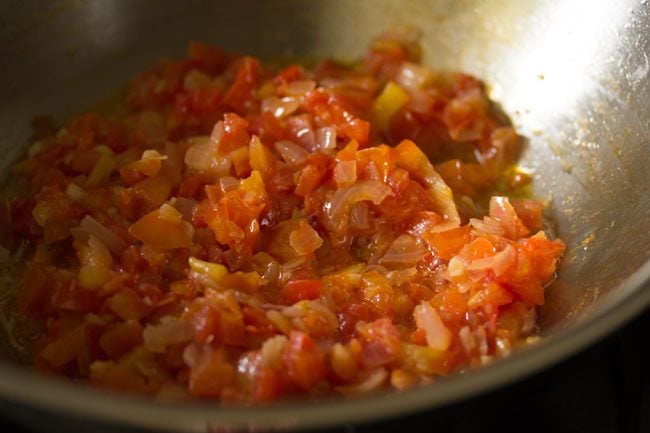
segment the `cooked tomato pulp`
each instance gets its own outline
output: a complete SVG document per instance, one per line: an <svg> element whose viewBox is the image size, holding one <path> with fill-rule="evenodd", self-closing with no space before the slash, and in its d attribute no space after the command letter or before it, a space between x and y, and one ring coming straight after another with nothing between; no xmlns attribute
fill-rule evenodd
<svg viewBox="0 0 650 433"><path fill-rule="evenodd" d="M542 201L508 198L530 179L514 168L521 138L494 113L480 82L467 74L436 72L418 63L420 52L415 31L398 27L375 39L363 59L350 65L327 60L310 69L297 65L282 67L193 42L184 60L162 62L134 78L119 106L105 114L84 114L34 142L27 158L15 165L15 176L29 184L25 193L11 196L10 209L13 247L26 242L31 253L21 293L22 312L43 321L43 331L35 346L35 363L40 370L87 380L93 384L133 392L259 403L293 395L354 394L390 387L402 390L445 374L506 355L536 332L536 307L544 303L544 287L552 277L565 245L543 233Z"/></svg>

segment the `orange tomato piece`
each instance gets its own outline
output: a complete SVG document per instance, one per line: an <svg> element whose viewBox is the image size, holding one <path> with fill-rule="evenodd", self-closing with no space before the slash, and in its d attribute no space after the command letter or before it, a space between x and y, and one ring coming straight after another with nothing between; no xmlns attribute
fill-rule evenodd
<svg viewBox="0 0 650 433"><path fill-rule="evenodd" d="M99 344L103 351L111 358L116 359L128 352L133 348L142 343L142 327L137 321L126 321L115 325L102 334L99 338Z"/></svg>
<svg viewBox="0 0 650 433"><path fill-rule="evenodd" d="M304 280L296 280L288 282L283 288L280 293L281 300L290 305L302 300L313 300L319 298L322 292L322 281L319 279L308 279Z"/></svg>
<svg viewBox="0 0 650 433"><path fill-rule="evenodd" d="M462 250L464 246L470 242L470 226L461 226L444 231L434 232L430 231L422 234L423 238L441 259L448 260Z"/></svg>
<svg viewBox="0 0 650 433"><path fill-rule="evenodd" d="M291 331L289 338L289 342L286 346L282 355L282 359L288 375L292 382L304 390L308 390L312 388L319 382L325 378L325 365L324 356L318 348L312 338L308 335L299 331Z"/></svg>

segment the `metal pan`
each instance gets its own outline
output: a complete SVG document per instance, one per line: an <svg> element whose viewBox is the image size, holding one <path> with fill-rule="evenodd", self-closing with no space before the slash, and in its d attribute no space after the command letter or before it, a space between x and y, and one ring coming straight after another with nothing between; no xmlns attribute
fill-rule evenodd
<svg viewBox="0 0 650 433"><path fill-rule="evenodd" d="M550 210L568 247L558 283L551 289L545 306L540 311L543 341L503 361L408 392L380 394L351 400L334 399L322 402L289 402L262 408L225 407L209 403L165 403L113 394L34 374L11 359L6 349L0 357L0 409L48 431L108 431L112 427L183 431L229 431L236 428L251 430L320 426L385 417L447 404L513 381L556 362L616 329L648 305L650 268L650 98L650 12L645 0L456 1L452 0L395 2L388 0L358 1L329 0L203 1L130 1L80 0L74 1L0 1L0 174L6 171L27 145L33 116L52 113L62 120L115 93L128 78L156 59L180 54L189 40L200 40L265 57L289 56L355 58L375 34L395 23L410 23L423 29L425 61L435 68L467 70L490 83L491 94L530 142L521 164L535 172L535 194L550 199Z"/></svg>

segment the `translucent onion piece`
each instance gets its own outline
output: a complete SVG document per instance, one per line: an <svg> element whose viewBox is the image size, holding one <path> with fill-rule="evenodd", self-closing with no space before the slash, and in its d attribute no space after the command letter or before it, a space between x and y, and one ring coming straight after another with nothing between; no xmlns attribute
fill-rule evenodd
<svg viewBox="0 0 650 433"><path fill-rule="evenodd" d="M299 145L291 141L287 140L281 140L275 143L275 147L282 157L285 162L296 165L300 164L306 160L309 155L309 153L306 149Z"/></svg>
<svg viewBox="0 0 650 433"><path fill-rule="evenodd" d="M70 183L67 187L65 193L73 202L78 203L82 203L87 197L87 193L80 187L74 183Z"/></svg>
<svg viewBox="0 0 650 433"><path fill-rule="evenodd" d="M210 141L215 148L216 151L218 151L222 140L225 133L225 126L223 121L220 121L215 124L210 136Z"/></svg>
<svg viewBox="0 0 650 433"><path fill-rule="evenodd" d="M502 224L505 231L505 236L511 239L517 239L521 237L527 236L530 232L517 215L514 208L510 203L508 198L495 196L491 198L489 205L489 213L490 217L496 219Z"/></svg>
<svg viewBox="0 0 650 433"><path fill-rule="evenodd" d="M365 180L361 180L350 186L337 190L332 198L326 205L328 215L333 222L341 223L346 221L352 207L355 203L363 201L370 201L376 205L380 204L385 198L392 194L390 187L379 181Z"/></svg>
<svg viewBox="0 0 650 433"><path fill-rule="evenodd" d="M492 270L496 276L500 276L513 266L517 258L517 253L515 249L512 245L507 245L503 250L491 257L472 260L467 267L467 271L471 273L484 273L490 270Z"/></svg>
<svg viewBox="0 0 650 433"><path fill-rule="evenodd" d="M167 347L173 345L187 342L191 340L193 334L192 329L189 323L176 317L171 316L167 316L162 318L158 325L147 325L143 332L143 338L145 347L150 351L156 353L164 353Z"/></svg>
<svg viewBox="0 0 650 433"><path fill-rule="evenodd" d="M238 188L240 184L240 180L232 176L224 176L219 179L219 186L223 195L230 191L234 190Z"/></svg>
<svg viewBox="0 0 650 433"><path fill-rule="evenodd" d="M300 100L296 98L290 97L279 98L275 96L271 96L262 100L261 105L261 112L269 112L277 118L284 118L294 113L300 107Z"/></svg>
<svg viewBox="0 0 650 433"><path fill-rule="evenodd" d="M308 224L306 220L301 220L297 228L290 233L289 240L291 247L295 250L298 255L303 256L311 254L323 244L323 240L316 231Z"/></svg>
<svg viewBox="0 0 650 433"><path fill-rule="evenodd" d="M414 317L417 327L425 332L426 340L429 347L443 351L447 349L451 343L452 334L443 323L438 313L432 305L427 301L423 301L417 306L416 306L413 312Z"/></svg>
<svg viewBox="0 0 650 433"><path fill-rule="evenodd" d="M336 387L336 391L342 394L347 395L361 394L380 389L388 378L389 375L386 369L380 368L371 372L365 380L360 383L353 385L348 385Z"/></svg>
<svg viewBox="0 0 650 433"><path fill-rule="evenodd" d="M183 218L183 216L177 209L170 205L165 203L159 208L159 215L161 219L165 220L174 224L180 224Z"/></svg>
<svg viewBox="0 0 650 433"><path fill-rule="evenodd" d="M312 80L297 80L299 81L294 81L290 83L283 87L285 94L292 96L301 96L315 89L316 87L316 82Z"/></svg>
<svg viewBox="0 0 650 433"><path fill-rule="evenodd" d="M408 62L404 62L400 68L395 78L395 81L404 88L410 91L419 90L431 83L433 79L433 72L428 67Z"/></svg>
<svg viewBox="0 0 650 433"><path fill-rule="evenodd" d="M119 256L128 246L125 241L118 236L111 230L99 222L90 215L86 215L80 222L80 227L90 235L95 237L111 251L114 255Z"/></svg>
<svg viewBox="0 0 650 433"><path fill-rule="evenodd" d="M354 230L366 230L370 228L370 214L369 209L367 203L363 202L357 202L352 206L350 214L350 228Z"/></svg>
<svg viewBox="0 0 650 433"><path fill-rule="evenodd" d="M481 220L482 219L470 218L470 225L475 229L481 233L490 234L500 236L505 236L505 231L503 226L500 221L489 217L485 217Z"/></svg>
<svg viewBox="0 0 650 433"><path fill-rule="evenodd" d="M357 177L357 169L356 160L345 160L343 161L338 161L334 167L333 172L333 177L336 184L339 188L345 187L351 185L356 181Z"/></svg>
<svg viewBox="0 0 650 433"><path fill-rule="evenodd" d="M288 341L287 337L283 335L278 335L269 338L262 344L261 351L261 359L262 365L268 368L279 369L282 367L282 361L281 356L286 344Z"/></svg>
<svg viewBox="0 0 650 433"><path fill-rule="evenodd" d="M429 92L421 90L416 90L411 92L411 99L407 107L412 111L417 113L426 114L431 113L434 108L435 100L433 96Z"/></svg>
<svg viewBox="0 0 650 433"><path fill-rule="evenodd" d="M315 132L315 141L318 149L325 151L332 150L336 148L336 144L337 136L335 127L320 127Z"/></svg>
<svg viewBox="0 0 650 433"><path fill-rule="evenodd" d="M186 152L184 160L185 164L190 168L197 171L206 171L210 169L212 163L212 159L215 151L214 145L209 137L195 137L189 141L193 144Z"/></svg>
<svg viewBox="0 0 650 433"><path fill-rule="evenodd" d="M422 260L427 251L424 245L415 237L407 234L403 234L396 239L385 254L379 261L382 264L388 264L399 265L408 267L413 266Z"/></svg>
<svg viewBox="0 0 650 433"><path fill-rule="evenodd" d="M113 157L108 155L102 155L89 175L86 181L86 187L94 187L99 186L105 184L108 180L113 170L115 169L116 165L115 161Z"/></svg>

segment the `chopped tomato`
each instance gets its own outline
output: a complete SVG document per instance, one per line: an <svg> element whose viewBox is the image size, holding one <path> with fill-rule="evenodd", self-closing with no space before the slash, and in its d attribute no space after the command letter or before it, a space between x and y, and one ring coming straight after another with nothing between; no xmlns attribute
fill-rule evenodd
<svg viewBox="0 0 650 433"><path fill-rule="evenodd" d="M289 339L289 343L283 353L283 361L290 379L299 387L305 390L312 388L325 377L325 368L324 357L309 335L298 331L291 331Z"/></svg>
<svg viewBox="0 0 650 433"><path fill-rule="evenodd" d="M246 403L269 402L289 397L369 392L386 387L404 389L503 355L535 333L535 308L545 301L544 287L553 279L566 245L543 232L542 202L522 197L531 176L514 168L522 140L489 103L483 84L467 74L434 71L419 63L418 31L408 27L395 27L373 41L363 59L349 65L326 60L312 69L298 64L282 66L196 42L190 44L184 59L159 63L133 79L122 102L106 114L83 113L58 130L47 124L23 161L13 167L21 195L0 206L0 217L7 228L0 237L5 248L27 247L26 269L20 290L20 313L43 323L34 355L36 367L120 391L153 394L176 392L199 398Z"/></svg>
<svg viewBox="0 0 650 433"><path fill-rule="evenodd" d="M322 285L321 280L295 280L287 283L282 290L280 296L288 304L293 304L302 300L311 300L316 299L321 295L322 289Z"/></svg>
<svg viewBox="0 0 650 433"><path fill-rule="evenodd" d="M445 260L448 260L455 255L459 253L462 248L470 241L470 226L462 226L438 232L432 231L423 234L423 237L439 257Z"/></svg>

